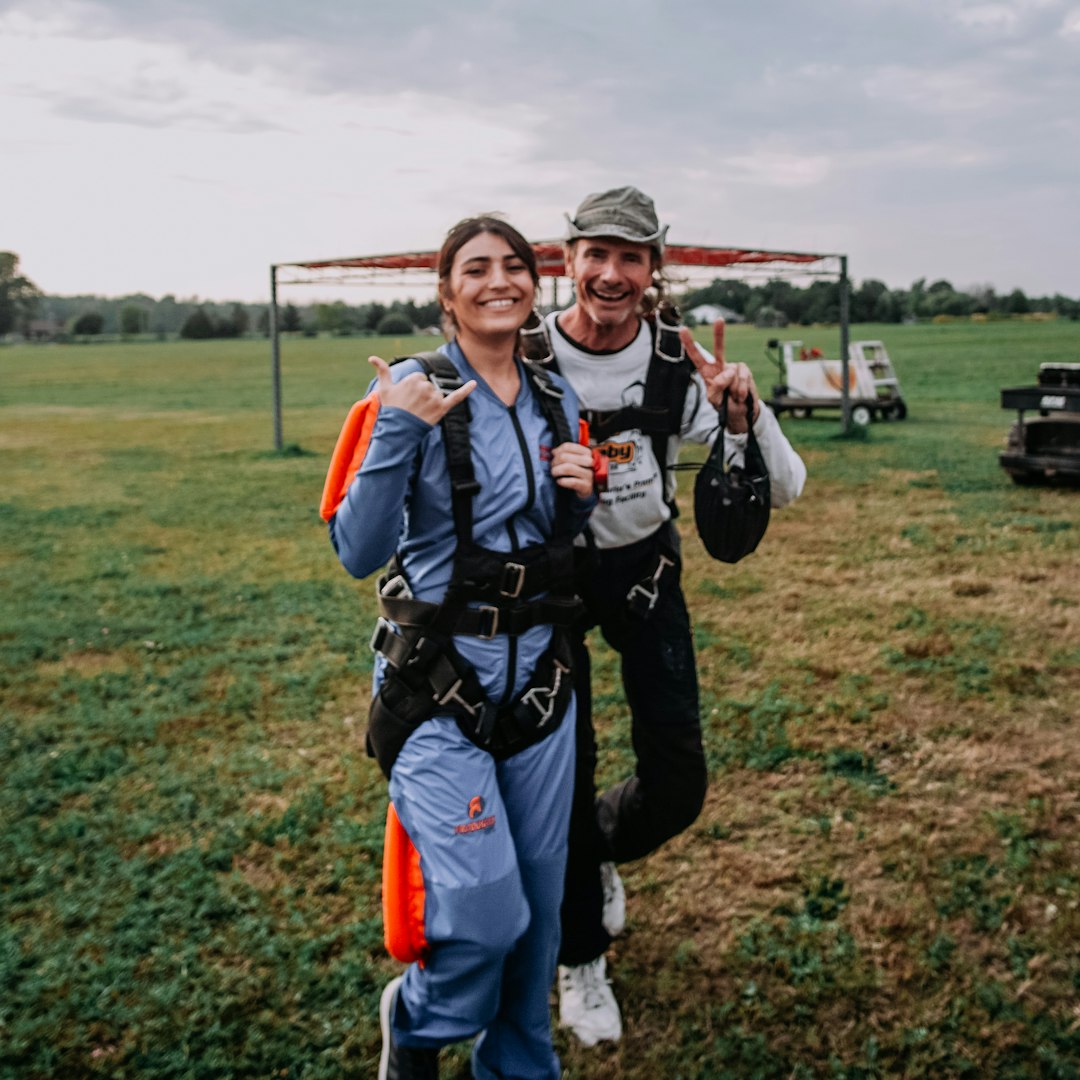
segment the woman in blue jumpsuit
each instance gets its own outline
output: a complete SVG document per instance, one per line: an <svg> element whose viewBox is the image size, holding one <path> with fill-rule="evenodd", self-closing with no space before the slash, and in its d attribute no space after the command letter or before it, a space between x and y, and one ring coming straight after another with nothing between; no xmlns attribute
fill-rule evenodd
<svg viewBox="0 0 1080 1080"><path fill-rule="evenodd" d="M472 1059L475 1077L557 1080L560 1065L551 1043L548 997L556 966L569 811L573 785L574 701L553 733L500 761L464 736L455 717L437 712L409 735L390 771L390 795L398 816L420 856L425 891L424 926L429 952L387 987L382 1004L384 1042L379 1077L436 1077L439 1047L478 1035ZM532 310L538 278L533 252L522 236L497 217L469 218L452 229L439 255L439 298L454 336L442 349L462 379L461 387L445 395L411 359L391 368L374 356L378 412L363 462L330 523L331 540L346 570L360 578L383 566L395 551L413 598L438 604L445 594L457 545L441 418L467 396L471 458L479 489L473 497L473 536L478 545L503 553L551 539L558 487L569 489L573 527L580 530L595 500L591 451L577 443L555 441L516 351L518 331ZM504 703L525 692L537 660L551 642L552 626L540 624L519 634L454 635L454 647L473 668L489 701ZM577 403L566 384L559 383L571 431L577 431ZM376 687L386 673L385 658L377 658Z"/></svg>

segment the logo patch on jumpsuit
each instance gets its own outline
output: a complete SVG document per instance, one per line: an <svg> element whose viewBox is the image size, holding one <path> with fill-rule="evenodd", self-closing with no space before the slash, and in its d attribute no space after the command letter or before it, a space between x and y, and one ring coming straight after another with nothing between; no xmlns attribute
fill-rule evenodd
<svg viewBox="0 0 1080 1080"><path fill-rule="evenodd" d="M455 834L467 834L492 827L495 823L495 816L481 817L484 809L484 802L482 797L478 795L471 798L468 805L468 816L470 820L466 823L455 826L454 830Z"/></svg>

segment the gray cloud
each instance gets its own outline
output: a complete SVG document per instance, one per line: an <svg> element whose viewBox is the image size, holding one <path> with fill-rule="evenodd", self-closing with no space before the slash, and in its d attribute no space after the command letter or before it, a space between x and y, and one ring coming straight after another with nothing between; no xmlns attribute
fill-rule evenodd
<svg viewBox="0 0 1080 1080"><path fill-rule="evenodd" d="M308 5L272 0L257 5L231 0L32 0L8 1L3 8L74 19L86 36L128 36L183 45L191 55L239 72L268 68L280 84L319 94L416 92L452 100L489 115L523 105L535 119L525 174L513 179L517 202L568 209L590 187L629 180L655 192L683 238L753 242L777 234L791 237L790 247L845 236L867 262L880 249L910 243L926 215L941 208L1022 224L1028 210L1032 249L1080 223L1072 200L1080 167L1074 102L1080 99L1080 20L1076 5L1060 0L1002 0L995 2L892 0L778 0L753 6L707 0L597 0L526 5L508 0L414 0L382 6L327 0ZM54 103L69 115L138 123L212 124L236 132L264 130L273 123L234 111L188 113L168 99L168 88L150 83L134 103L68 98ZM1040 218L1049 212L1059 220L1051 232ZM1003 274L1011 265L999 258L992 272ZM1032 275L1040 260L1034 249L1028 259ZM1076 276L1058 287L1080 291Z"/></svg>

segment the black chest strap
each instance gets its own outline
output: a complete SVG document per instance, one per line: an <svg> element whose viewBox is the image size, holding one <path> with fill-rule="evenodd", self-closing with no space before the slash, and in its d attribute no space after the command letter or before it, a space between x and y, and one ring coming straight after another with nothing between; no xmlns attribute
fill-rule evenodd
<svg viewBox="0 0 1080 1080"><path fill-rule="evenodd" d="M498 758L510 756L558 727L571 695L570 652L565 628L581 617L581 604L574 595L570 492L558 487L553 535L550 541L509 552L492 551L476 544L473 535L473 496L480 490L474 471L469 424L471 418L467 398L446 414L440 422L451 487L452 511L457 539L451 580L439 605L414 600L395 556L379 587L381 617L371 645L388 660L389 669L373 702L368 730L368 748L387 776L407 736L438 709L455 716L465 736ZM552 639L520 697L497 706L485 697L476 673L454 648L454 634L470 634L487 639L498 634L519 634L541 624L553 626ZM548 372L527 361L523 366L538 405L552 433L553 447L574 439L562 403L563 394ZM431 352L415 356L428 377L445 394L463 384L455 366L443 353Z"/></svg>
<svg viewBox="0 0 1080 1080"><path fill-rule="evenodd" d="M446 414L440 422L451 486L452 512L460 551L473 545L473 524L472 497L480 491L473 465L469 427L471 415L467 398ZM552 433L553 448L567 442L576 442L563 406L563 391L555 383L549 371L526 359L522 365L540 410ZM415 359L419 362L430 380L445 394L459 388L463 382L454 364L442 352L430 351L395 360ZM570 491L559 486L556 495L556 515L553 532L555 537L567 536L570 526Z"/></svg>
<svg viewBox="0 0 1080 1080"><path fill-rule="evenodd" d="M652 337L652 354L649 361L641 403L607 411L583 409L582 416L588 423L591 437L595 444L603 443L619 432L637 430L648 436L656 460L660 468L665 493L667 489L668 463L667 459L668 439L681 433L687 398L695 367L686 355L679 334L681 324L678 308L666 302L654 316L647 319ZM523 334L523 347L528 355L558 373L559 368L545 323L541 321L536 325L528 325ZM678 512L674 504L670 504L673 516Z"/></svg>

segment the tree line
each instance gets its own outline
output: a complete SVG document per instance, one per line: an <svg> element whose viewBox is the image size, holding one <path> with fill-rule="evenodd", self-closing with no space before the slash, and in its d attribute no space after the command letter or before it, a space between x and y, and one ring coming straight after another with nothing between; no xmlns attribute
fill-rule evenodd
<svg viewBox="0 0 1080 1080"><path fill-rule="evenodd" d="M1080 319L1080 300L1061 295L1029 297L1020 288L999 295L991 285L978 285L967 291L959 290L943 278L928 285L923 277L906 289L892 289L879 280L868 279L849 289L849 322L894 323L943 317L1009 317L1043 312L1074 320ZM785 279L773 279L754 286L743 280L715 279L710 285L684 293L679 302L684 313L704 304L722 306L760 326L832 324L840 321L840 282L817 280L803 288Z"/></svg>
<svg viewBox="0 0 1080 1080"><path fill-rule="evenodd" d="M50 340L85 339L102 335L202 339L268 335L271 328L269 305L182 299L169 295L157 299L142 293L115 298L90 295L48 296L19 272L19 256L0 251L0 338L11 333ZM1061 295L1030 297L1019 289L999 294L988 284L961 291L944 279L926 283L925 277L905 288L891 288L877 279L867 279L849 289L849 321L889 323L945 317L1008 317L1042 313L1080 320L1080 300ZM754 285L742 280L718 278L704 288L692 289L676 297L684 313L704 304L719 305L760 326L836 324L840 317L840 283L820 279L805 286L780 278ZM412 299L349 305L342 301L318 302L302 306L290 302L279 308L279 329L286 333L346 335L359 334L405 335L438 327L441 313L437 300L418 303Z"/></svg>

